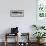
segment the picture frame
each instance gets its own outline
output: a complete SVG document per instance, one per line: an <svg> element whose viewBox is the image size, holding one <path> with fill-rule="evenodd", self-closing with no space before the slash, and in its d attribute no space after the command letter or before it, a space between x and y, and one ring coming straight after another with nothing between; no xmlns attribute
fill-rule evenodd
<svg viewBox="0 0 46 46"><path fill-rule="evenodd" d="M24 17L24 10L10 10L10 16L13 17Z"/></svg>
<svg viewBox="0 0 46 46"><path fill-rule="evenodd" d="M42 26L46 25L45 22L46 24L46 0L37 0L36 3L36 12L37 10L36 15L36 24L39 25L44 25Z"/></svg>

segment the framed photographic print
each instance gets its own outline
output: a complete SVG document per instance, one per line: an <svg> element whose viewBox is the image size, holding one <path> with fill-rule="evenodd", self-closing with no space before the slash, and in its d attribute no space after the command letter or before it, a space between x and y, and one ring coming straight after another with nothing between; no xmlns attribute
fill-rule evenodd
<svg viewBox="0 0 46 46"><path fill-rule="evenodd" d="M39 25L45 25L46 21L46 0L37 0L37 5L36 3L37 11L36 18L37 16L36 20L36 23Z"/></svg>
<svg viewBox="0 0 46 46"><path fill-rule="evenodd" d="M10 10L10 16L13 17L24 17L24 10Z"/></svg>

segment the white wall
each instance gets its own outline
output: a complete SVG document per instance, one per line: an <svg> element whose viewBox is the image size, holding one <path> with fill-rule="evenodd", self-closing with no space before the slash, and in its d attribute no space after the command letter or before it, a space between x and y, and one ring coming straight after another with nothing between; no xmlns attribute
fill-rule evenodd
<svg viewBox="0 0 46 46"><path fill-rule="evenodd" d="M36 0L0 0L0 34L1 34L6 31L6 29L13 27L19 26L17 27L19 27L19 31L22 32L30 32L30 35L32 31L30 27L32 24L36 24ZM20 10L22 10L20 9L24 10L24 17L10 17L10 10L17 10L15 9ZM7 30L7 32L8 32L8 31Z"/></svg>

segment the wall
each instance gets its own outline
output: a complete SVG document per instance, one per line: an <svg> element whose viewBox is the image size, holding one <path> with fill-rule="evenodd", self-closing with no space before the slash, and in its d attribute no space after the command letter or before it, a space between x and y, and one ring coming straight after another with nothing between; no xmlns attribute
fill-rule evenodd
<svg viewBox="0 0 46 46"><path fill-rule="evenodd" d="M32 24L36 24L36 0L0 0L0 34L6 33L5 32L10 32L9 30L6 29L12 28L11 27L16 27L17 26L19 27L19 32L30 32L30 35L32 35L32 32L34 32L31 30L31 27L30 27ZM10 17L10 10L21 10L21 9L24 10L24 17ZM7 31L6 30L7 30Z"/></svg>

